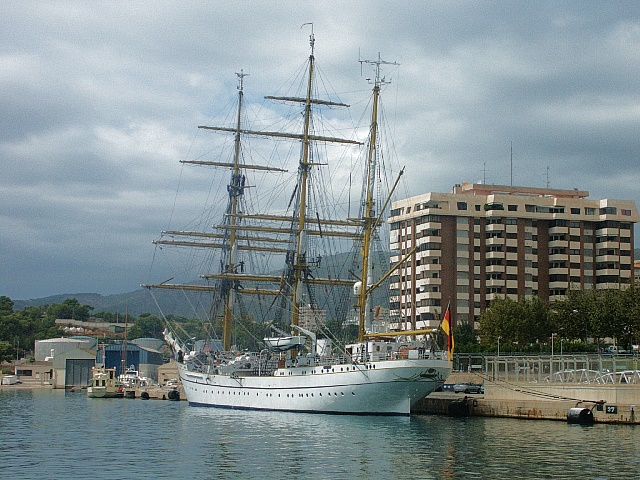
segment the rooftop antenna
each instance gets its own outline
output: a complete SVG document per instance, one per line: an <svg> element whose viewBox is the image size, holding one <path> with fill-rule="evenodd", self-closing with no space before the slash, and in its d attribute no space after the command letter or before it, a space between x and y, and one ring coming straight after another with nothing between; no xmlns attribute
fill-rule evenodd
<svg viewBox="0 0 640 480"><path fill-rule="evenodd" d="M513 145L511 140L510 145L510 186L513 187Z"/></svg>
<svg viewBox="0 0 640 480"><path fill-rule="evenodd" d="M549 173L549 166L547 166L546 169L546 188L548 189L550 188Z"/></svg>

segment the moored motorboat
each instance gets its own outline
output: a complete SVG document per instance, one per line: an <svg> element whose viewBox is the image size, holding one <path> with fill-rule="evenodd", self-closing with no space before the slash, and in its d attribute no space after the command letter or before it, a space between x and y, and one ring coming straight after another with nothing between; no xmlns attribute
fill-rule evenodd
<svg viewBox="0 0 640 480"><path fill-rule="evenodd" d="M101 366L92 368L92 376L91 383L87 388L87 398L122 398L124 395L124 391L121 384L116 377L116 370L113 368L106 368Z"/></svg>

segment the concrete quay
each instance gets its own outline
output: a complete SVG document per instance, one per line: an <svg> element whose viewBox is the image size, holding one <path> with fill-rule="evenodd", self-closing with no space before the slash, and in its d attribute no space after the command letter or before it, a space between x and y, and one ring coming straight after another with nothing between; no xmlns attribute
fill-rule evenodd
<svg viewBox="0 0 640 480"><path fill-rule="evenodd" d="M485 379L479 374L454 373L449 377L447 384L469 381L476 383L484 383L484 394L457 394L452 391L435 392L420 401L412 410L412 414L433 414L457 416L476 416L567 421L567 416L571 408L589 409L593 414L593 422L601 423L640 424L640 384L599 384L504 382Z"/></svg>
<svg viewBox="0 0 640 480"><path fill-rule="evenodd" d="M152 386L138 387L134 389L125 389L125 398L130 398L150 400L186 400L186 396L183 389L182 385L175 386ZM174 393L171 392L178 392L178 397L176 398Z"/></svg>

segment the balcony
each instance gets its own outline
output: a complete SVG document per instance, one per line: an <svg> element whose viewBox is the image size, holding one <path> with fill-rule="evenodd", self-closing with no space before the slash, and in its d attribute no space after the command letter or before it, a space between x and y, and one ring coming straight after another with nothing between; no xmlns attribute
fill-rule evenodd
<svg viewBox="0 0 640 480"><path fill-rule="evenodd" d="M620 258L618 255L614 254L608 254L606 255L600 255L596 256L596 260L595 258L596 263L602 263L607 262L607 263L611 262L616 263L618 262Z"/></svg>
<svg viewBox="0 0 640 480"><path fill-rule="evenodd" d="M616 268L609 268L605 269L597 269L596 272L596 278L604 276L613 276L618 277L620 274L620 270Z"/></svg>
<svg viewBox="0 0 640 480"><path fill-rule="evenodd" d="M422 271L433 272L441 271L441 264L437 263L438 264L428 263L424 263L417 267L418 274Z"/></svg>
<svg viewBox="0 0 640 480"><path fill-rule="evenodd" d="M488 246L495 245L503 245L505 244L505 240L504 238L496 237L490 237L485 240L485 244Z"/></svg>
<svg viewBox="0 0 640 480"><path fill-rule="evenodd" d="M595 232L596 237L601 236L605 236L612 235L617 236L621 233L619 228L603 228L601 229L597 229Z"/></svg>
<svg viewBox="0 0 640 480"><path fill-rule="evenodd" d="M612 249L616 249L620 248L620 243L616 241L604 241L602 242L596 242L596 248L599 249L606 249L610 248Z"/></svg>
<svg viewBox="0 0 640 480"><path fill-rule="evenodd" d="M568 234L570 229L566 226L556 226L554 227L549 228L548 233L549 231L549 235L556 234Z"/></svg>
<svg viewBox="0 0 640 480"><path fill-rule="evenodd" d="M560 248L568 248L569 246L569 241L567 240L550 240L549 243L549 248L555 247Z"/></svg>
<svg viewBox="0 0 640 480"><path fill-rule="evenodd" d="M487 265L484 270L488 273L501 273L505 271L505 266L503 265Z"/></svg>
<svg viewBox="0 0 640 480"><path fill-rule="evenodd" d="M505 225L503 224L489 224L487 225L486 226L486 230L487 232L498 231L504 231L505 229Z"/></svg>

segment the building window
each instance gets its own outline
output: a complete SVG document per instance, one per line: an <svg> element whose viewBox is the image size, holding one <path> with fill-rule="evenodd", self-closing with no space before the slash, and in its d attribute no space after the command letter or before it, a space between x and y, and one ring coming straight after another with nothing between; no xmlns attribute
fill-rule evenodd
<svg viewBox="0 0 640 480"><path fill-rule="evenodd" d="M616 215L617 213L617 208L615 207L604 207L600 209L600 215L605 215L609 214L612 215Z"/></svg>
<svg viewBox="0 0 640 480"><path fill-rule="evenodd" d="M570 214L575 214L579 215L580 213L580 208L571 207L570 212L572 213Z"/></svg>
<svg viewBox="0 0 640 480"><path fill-rule="evenodd" d="M476 206L475 204L475 209L476 211L480 211L481 209L480 205L478 203Z"/></svg>
<svg viewBox="0 0 640 480"><path fill-rule="evenodd" d="M457 206L458 210L467 210L467 203L465 202L457 202Z"/></svg>
<svg viewBox="0 0 640 480"><path fill-rule="evenodd" d="M585 215L596 215L596 209L594 208L589 207L585 207Z"/></svg>
<svg viewBox="0 0 640 480"><path fill-rule="evenodd" d="M508 205L508 211L517 211L518 209L518 205L517 205L512 204Z"/></svg>
<svg viewBox="0 0 640 480"><path fill-rule="evenodd" d="M631 216L631 210L629 209L621 209L621 215L626 216Z"/></svg>
<svg viewBox="0 0 640 480"><path fill-rule="evenodd" d="M484 206L484 211L500 210L504 210L504 206L502 203L498 202L494 202L490 203L486 203Z"/></svg>

